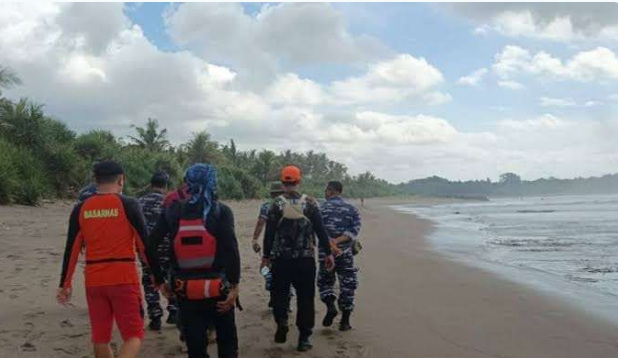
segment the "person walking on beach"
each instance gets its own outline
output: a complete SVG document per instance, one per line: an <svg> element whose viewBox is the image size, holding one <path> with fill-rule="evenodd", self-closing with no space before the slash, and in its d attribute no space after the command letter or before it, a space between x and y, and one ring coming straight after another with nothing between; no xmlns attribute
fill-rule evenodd
<svg viewBox="0 0 618 358"><path fill-rule="evenodd" d="M217 184L217 172L213 166L206 164L195 164L188 169L185 176L188 197L186 201L177 200L170 203L158 220L148 239L148 251L152 259L151 268L155 283L168 297L175 294L180 311L180 317L187 344L189 358L207 358L207 327L212 326L216 328L219 358L236 358L238 354L238 341L234 310L237 304L240 275L240 257L235 233L233 212L229 207L218 201L215 195ZM172 246L171 279L166 282L157 251L161 241L168 236L173 237Z"/></svg>
<svg viewBox="0 0 618 358"><path fill-rule="evenodd" d="M263 203L260 208L259 214L254 231L252 242L252 249L257 254L261 254L261 247L258 241L266 224L268 217L268 213L274 199L283 194L283 188L280 182L271 183L270 192L271 200ZM261 267L265 280L265 288L270 294L268 305L269 309L273 307L273 298L272 273L269 268Z"/></svg>
<svg viewBox="0 0 618 358"><path fill-rule="evenodd" d="M67 241L63 260L60 284L57 294L57 301L64 305L70 302L72 294L72 279L82 246L85 246L86 265L85 270L86 295L91 326L95 358L114 358L110 345L114 318L124 341L119 353L120 358L132 358L137 356L141 348L144 332L142 298L136 261L136 250L146 262L150 262L144 251L144 244L142 240L147 234L146 224L137 200L121 195L125 180L123 168L117 163L112 161L104 161L95 165L93 170L97 188L96 192L74 207L70 217Z"/></svg>
<svg viewBox="0 0 618 358"><path fill-rule="evenodd" d="M161 171L156 171L151 178L150 192L138 199L145 218L147 227L150 232L153 229L163 210L163 203L170 179L168 174ZM163 315L163 311L160 304L160 295L159 291L155 289L151 280L153 276L146 262L142 262L142 284L144 291L148 314L150 322L148 326L150 330L157 331L161 330L161 319ZM166 237L157 248L160 262L165 272L167 272L170 259L170 238ZM168 300L167 310L169 314L166 323L173 325L176 324L177 316L177 312L176 305L173 298Z"/></svg>
<svg viewBox="0 0 618 358"><path fill-rule="evenodd" d="M271 267L273 275L274 297L274 316L277 326L275 337L275 343L283 343L287 341L288 325L289 294L291 286L295 287L297 299L297 315L296 324L299 330L298 351L306 351L312 348L311 337L315 319L315 309L314 305L316 272L315 251L315 238L317 234L319 247L323 250L325 255L324 264L327 269L332 269L335 261L330 252L330 245L316 200L298 192L301 181L301 172L299 168L294 166L286 166L281 173L281 181L285 193L275 199L268 213L263 248L263 265Z"/></svg>
<svg viewBox="0 0 618 358"><path fill-rule="evenodd" d="M339 314L335 305L337 298L334 287L338 278L339 281L339 293L338 306L342 313L339 330L346 331L351 330L350 317L354 307L355 292L358 286L357 269L354 265L353 244L360 232L361 226L361 219L357 208L342 199L343 187L342 183L338 181L332 181L327 184L325 191L326 200L321 206L321 212L326 230L330 238L332 251L335 252L335 269L331 271L327 269L324 260L326 253L320 250L320 267L318 275L318 286L321 300L326 304L327 312L323 320L323 326L328 327L332 325L334 318Z"/></svg>

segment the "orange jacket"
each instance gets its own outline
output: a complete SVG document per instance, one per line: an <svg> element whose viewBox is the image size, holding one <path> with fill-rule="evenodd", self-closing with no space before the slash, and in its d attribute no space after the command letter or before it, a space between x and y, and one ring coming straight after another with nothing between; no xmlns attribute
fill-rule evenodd
<svg viewBox="0 0 618 358"><path fill-rule="evenodd" d="M139 204L135 199L116 194L95 194L83 202L75 206L71 215L61 275L60 286L66 288L71 287L72 278L81 249L85 247L86 266L85 271L85 287L104 286L122 284L139 284L139 277L136 264L136 252L143 256L144 262L148 262L145 253L145 246L143 240L147 235L147 231L144 218Z"/></svg>

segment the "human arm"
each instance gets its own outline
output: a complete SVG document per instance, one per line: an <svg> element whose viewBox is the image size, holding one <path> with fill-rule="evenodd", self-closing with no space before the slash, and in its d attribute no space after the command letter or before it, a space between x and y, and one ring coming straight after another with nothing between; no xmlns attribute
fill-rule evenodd
<svg viewBox="0 0 618 358"><path fill-rule="evenodd" d="M146 255L148 258L148 262L151 272L153 275L155 286L159 286L164 283L164 278L163 271L161 268L160 260L158 252L158 247L162 242L170 233L171 229L168 220L166 210L174 211L173 206L170 208L162 211L154 227L146 239Z"/></svg>
<svg viewBox="0 0 618 358"><path fill-rule="evenodd" d="M252 241L252 245L254 252L259 253L260 253L261 249L261 247L258 242L258 240L266 224L266 219L262 216L260 216L257 221L255 227Z"/></svg>
<svg viewBox="0 0 618 358"><path fill-rule="evenodd" d="M237 285L240 280L241 264L237 238L235 232L234 216L232 210L228 207L220 203L220 215L218 219L218 231L217 235L218 247L222 255L222 260L226 276L230 284Z"/></svg>
<svg viewBox="0 0 618 358"><path fill-rule="evenodd" d="M318 238L318 244L321 251L325 253L325 265L327 270L331 271L334 267L334 259L331 245L331 241L326 231L320 211L316 201L312 199L308 201L307 218L311 221L314 231Z"/></svg>
<svg viewBox="0 0 618 358"><path fill-rule="evenodd" d="M361 218L358 209L351 205L349 205L348 211L349 209L348 225L347 229L343 233L343 234L338 237L333 239L336 244L341 244L356 239L360 233L361 227L362 226L361 222Z"/></svg>
<svg viewBox="0 0 618 358"><path fill-rule="evenodd" d="M57 293L57 299L59 303L64 304L68 303L70 301L72 290L72 279L83 242L83 238L80 232L79 216L81 209L81 204L77 204L74 208L70 216L67 237L63 259L60 283Z"/></svg>
<svg viewBox="0 0 618 358"><path fill-rule="evenodd" d="M274 243L277 227L282 215L275 201L268 211L265 227L265 232L263 242L263 265L268 264L271 256L273 244Z"/></svg>
<svg viewBox="0 0 618 358"><path fill-rule="evenodd" d="M217 310L221 313L231 310L235 305L238 297L241 266L240 256L238 246L238 241L235 233L234 216L232 210L228 207L221 204L221 211L219 219L219 232L218 236L220 243L219 248L224 255L223 259L225 269L226 277L231 286L227 295L223 301L217 303Z"/></svg>

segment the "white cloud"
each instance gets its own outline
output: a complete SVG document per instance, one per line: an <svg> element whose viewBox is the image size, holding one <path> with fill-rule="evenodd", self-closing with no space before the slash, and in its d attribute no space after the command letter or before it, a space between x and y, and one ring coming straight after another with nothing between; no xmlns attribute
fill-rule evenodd
<svg viewBox="0 0 618 358"><path fill-rule="evenodd" d="M364 75L333 82L329 89L337 103L350 104L361 102L395 102L410 98L429 96L433 103L443 103L450 100L450 95L439 93L427 94L445 80L442 73L423 58L416 58L408 54L402 54L390 60L382 61L370 66L369 70Z"/></svg>
<svg viewBox="0 0 618 358"><path fill-rule="evenodd" d="M240 3L186 3L172 7L165 17L168 32L176 43L198 54L211 61L233 67L253 82L264 84L269 82L282 70L289 71L301 66L312 65L363 63L369 60L375 60L393 54L390 50L376 39L365 35L355 35L349 32L344 18L332 5L321 3L284 3L276 5L263 5L260 11L254 16L247 14Z"/></svg>
<svg viewBox="0 0 618 358"><path fill-rule="evenodd" d="M602 102L596 101L590 100L592 101L586 101L583 106L586 107L591 107L598 106L603 104Z"/></svg>
<svg viewBox="0 0 618 358"><path fill-rule="evenodd" d="M545 114L541 116L536 118L522 120L518 120L506 119L498 122L498 126L506 128L511 129L529 130L530 129L553 129L563 127L567 125L565 121L553 115L549 114Z"/></svg>
<svg viewBox="0 0 618 358"><path fill-rule="evenodd" d="M485 68L481 68L474 71L470 74L466 76L461 77L457 82L458 84L472 86L476 86L482 79L487 73L489 71Z"/></svg>
<svg viewBox="0 0 618 358"><path fill-rule="evenodd" d="M496 83L501 87L506 88L512 90L520 90L525 88L525 86L519 82L507 80L500 80Z"/></svg>
<svg viewBox="0 0 618 358"><path fill-rule="evenodd" d="M578 41L582 42L595 41L616 41L618 30L618 5L610 3L472 3L446 4L457 12L473 19L478 23L475 33L483 35L490 31L494 31L505 36L565 42Z"/></svg>
<svg viewBox="0 0 618 358"><path fill-rule="evenodd" d="M302 79L293 73L289 73L281 76L280 75L267 91L267 95L271 102L276 103L318 105L324 101L324 96L323 91L320 85L308 79Z"/></svg>
<svg viewBox="0 0 618 358"><path fill-rule="evenodd" d="M598 47L592 50L578 52L570 59L564 61L545 52L539 52L533 55L527 50L518 46L508 45L499 53L495 57L495 62L492 67L497 76L505 80L521 74L538 75L557 80L570 80L584 82L605 82L612 79L618 79L618 58L612 50L604 47Z"/></svg>
<svg viewBox="0 0 618 358"><path fill-rule="evenodd" d="M540 105L542 106L549 107L553 106L558 107L567 107L576 106L577 104L576 102L571 99L555 98L545 97L541 97L540 100Z"/></svg>

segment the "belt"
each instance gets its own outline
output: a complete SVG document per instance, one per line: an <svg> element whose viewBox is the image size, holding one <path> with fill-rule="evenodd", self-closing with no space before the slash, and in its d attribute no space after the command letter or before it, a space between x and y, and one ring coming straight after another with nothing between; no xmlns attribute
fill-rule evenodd
<svg viewBox="0 0 618 358"><path fill-rule="evenodd" d="M86 264L88 265L95 264L107 263L116 262L135 262L135 258L106 258L108 259L90 260L86 260Z"/></svg>

